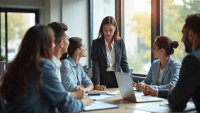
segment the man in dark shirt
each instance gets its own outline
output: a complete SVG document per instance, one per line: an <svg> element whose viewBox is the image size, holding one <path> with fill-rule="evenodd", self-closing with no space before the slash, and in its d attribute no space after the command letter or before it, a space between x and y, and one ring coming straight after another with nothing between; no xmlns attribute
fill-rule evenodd
<svg viewBox="0 0 200 113"><path fill-rule="evenodd" d="M178 81L175 87L171 91L168 95L169 107L174 111L183 111L186 107L187 102L192 98L193 101L196 107L197 112L200 112L200 13L194 13L196 14L192 14L188 15L185 21L185 25L184 25L182 30L183 36L181 40L184 43L185 47L185 51L188 53L192 53L190 54L189 54L184 58L182 63L182 67L180 71L180 76Z"/></svg>

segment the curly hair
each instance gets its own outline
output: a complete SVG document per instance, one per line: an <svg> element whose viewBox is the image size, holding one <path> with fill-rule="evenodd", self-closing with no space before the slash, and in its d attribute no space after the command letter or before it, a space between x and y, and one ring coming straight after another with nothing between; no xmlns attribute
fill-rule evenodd
<svg viewBox="0 0 200 113"><path fill-rule="evenodd" d="M37 72L39 74L36 74L32 77L35 79L35 86L38 90L38 86L37 85L39 81L42 85L42 71L40 66L42 62L41 63L41 58L46 58L51 60L52 58L53 52L52 48L53 49L52 45L54 40L54 33L52 29L50 27L46 26L32 26L26 33L20 45L20 48L18 53L15 59L8 65L7 72L5 72L1 80L2 84L0 88L1 93L0 91L1 96L9 102L14 100L17 96L19 98L23 96L26 97L26 93L25 90L29 84L30 74L31 69L34 68L35 73ZM34 88L34 86L31 87Z"/></svg>

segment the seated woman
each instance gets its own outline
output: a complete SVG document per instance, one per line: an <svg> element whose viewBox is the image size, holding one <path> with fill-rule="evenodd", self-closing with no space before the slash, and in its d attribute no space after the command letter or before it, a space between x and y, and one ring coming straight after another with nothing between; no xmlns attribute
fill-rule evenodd
<svg viewBox="0 0 200 113"><path fill-rule="evenodd" d="M144 84L151 85L152 88L157 89L165 89L166 85L169 84L175 86L179 78L179 74L181 66L182 66L181 63L173 59L170 55L171 55L174 53L174 49L172 48L177 48L178 46L178 42L176 41L172 41L169 37L165 36L158 36L155 41L153 45L152 52L154 53L154 57L159 59L157 60L155 60L152 64L148 74L146 78L140 83L133 83L137 90L141 91L144 87Z"/></svg>
<svg viewBox="0 0 200 113"><path fill-rule="evenodd" d="M3 75L2 80L2 84L0 87L0 95L7 101L6 108L6 113L56 113L57 107L60 112L78 112L83 110L85 106L91 104L93 101L87 97L80 100L75 99L69 95L69 94L64 88L57 76L52 61L53 51L55 46L54 41L55 40L53 31L50 27L44 26L34 26L28 30L23 39L21 43L19 51L15 59L8 65L7 72Z"/></svg>
<svg viewBox="0 0 200 113"><path fill-rule="evenodd" d="M87 75L82 66L79 62L79 61L82 57L86 57L86 51L87 49L83 43L81 38L75 37L73 37L69 39L70 44L69 45L68 49L68 53L63 54L63 55L61 58L62 65L61 68L61 81L64 87L67 91L71 92L77 89L78 87L79 89L81 84L86 88L82 88L83 91L87 93L88 92L92 91L94 87L92 82L88 76ZM69 55L67 58L67 54Z"/></svg>

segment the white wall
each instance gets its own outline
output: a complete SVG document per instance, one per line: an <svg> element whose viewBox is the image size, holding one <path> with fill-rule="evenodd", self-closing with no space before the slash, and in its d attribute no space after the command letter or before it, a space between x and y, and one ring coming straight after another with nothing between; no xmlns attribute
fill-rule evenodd
<svg viewBox="0 0 200 113"><path fill-rule="evenodd" d="M86 0L63 0L62 7L62 22L66 24L67 25L69 29L68 30L69 37L79 37L83 39L84 44L85 44L87 49L89 49L89 29L89 11L88 13L89 8L88 3L90 1ZM87 51L87 57L83 58L81 58L80 62L83 66L85 65L89 65L89 51Z"/></svg>
<svg viewBox="0 0 200 113"><path fill-rule="evenodd" d="M60 22L61 22L62 18L62 0L51 0L50 7L51 7L50 10L50 15L51 13L50 18L50 22L55 22L53 21Z"/></svg>
<svg viewBox="0 0 200 113"><path fill-rule="evenodd" d="M69 36L72 37L79 37L83 39L83 41L87 48L89 47L89 20L89 11L88 13L89 8L88 4L89 0L0 0L0 7L11 8L18 8L35 9L39 9L40 20L40 24L42 24L46 25L50 23L55 21L58 22L62 22L66 24L69 27L68 32ZM89 51L87 51L87 56L86 58L82 58L81 61L80 61L83 66L85 65L89 65Z"/></svg>

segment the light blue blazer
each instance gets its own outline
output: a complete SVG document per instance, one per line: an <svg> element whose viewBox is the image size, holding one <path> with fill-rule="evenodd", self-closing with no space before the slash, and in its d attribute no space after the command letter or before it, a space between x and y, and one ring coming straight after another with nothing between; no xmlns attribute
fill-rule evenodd
<svg viewBox="0 0 200 113"><path fill-rule="evenodd" d="M153 88L158 89L164 89L167 84L176 85L177 82L179 78L180 69L182 65L181 64L181 63L175 60L170 56L164 70L163 75L161 79L161 85L158 86L156 85L158 80L160 68L160 61L159 59L154 61L151 66L147 76L141 83L146 83L144 84L152 85Z"/></svg>
<svg viewBox="0 0 200 113"><path fill-rule="evenodd" d="M69 55L68 57L62 60L61 59L62 65L60 70L61 72L61 81L64 87L67 91L72 92L76 87L78 84L80 87L81 83L85 88L88 84L92 83L92 82L85 71L84 70L81 64L79 62L78 65L76 65L72 58ZM76 76L78 75L78 80Z"/></svg>
<svg viewBox="0 0 200 113"><path fill-rule="evenodd" d="M56 109L57 107L60 112L61 113L67 113L78 112L83 110L85 106L83 102L80 100L75 99L69 95L70 94L66 91L61 83L58 78L52 62L51 61L46 59L42 59L41 70L42 68L42 84L38 83L38 88L40 89L36 89L35 85L35 81L38 75L39 74L35 73L34 68L31 69L28 87L26 89L26 97L17 98L15 99L11 102L7 102L6 107L6 113L56 113Z"/></svg>

